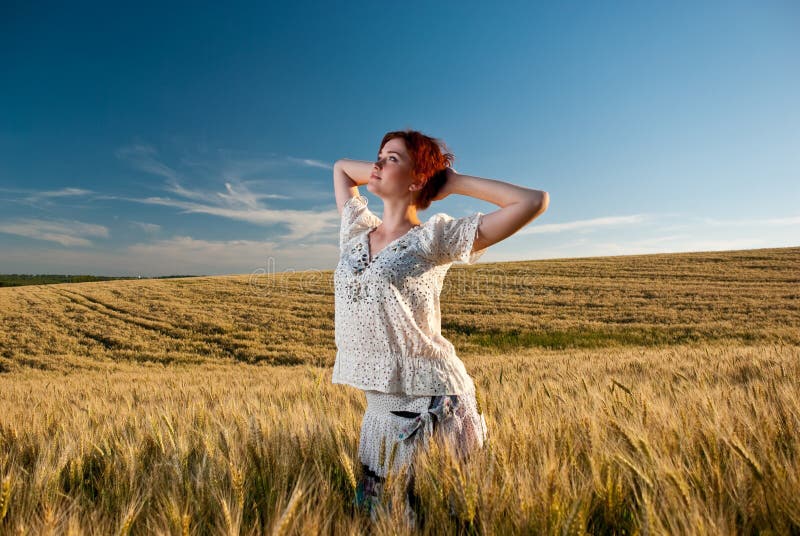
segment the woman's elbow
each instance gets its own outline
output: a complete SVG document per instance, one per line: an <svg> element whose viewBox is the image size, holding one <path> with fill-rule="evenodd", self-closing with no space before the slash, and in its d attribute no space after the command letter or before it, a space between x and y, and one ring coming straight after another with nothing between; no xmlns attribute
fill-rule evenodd
<svg viewBox="0 0 800 536"><path fill-rule="evenodd" d="M528 204L533 215L537 216L545 212L549 205L549 193L545 191L535 190L530 197L529 203Z"/></svg>
<svg viewBox="0 0 800 536"><path fill-rule="evenodd" d="M541 202L540 213L542 213L546 211L549 206L550 198L549 193L545 191L541 191Z"/></svg>

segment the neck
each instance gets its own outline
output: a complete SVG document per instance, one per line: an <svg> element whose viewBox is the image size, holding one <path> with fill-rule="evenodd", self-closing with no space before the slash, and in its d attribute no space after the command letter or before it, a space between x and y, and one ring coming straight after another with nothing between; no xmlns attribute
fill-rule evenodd
<svg viewBox="0 0 800 536"><path fill-rule="evenodd" d="M414 226L421 224L417 216L416 207L406 201L393 202L384 202L384 211L382 220L382 224L388 232L402 231Z"/></svg>

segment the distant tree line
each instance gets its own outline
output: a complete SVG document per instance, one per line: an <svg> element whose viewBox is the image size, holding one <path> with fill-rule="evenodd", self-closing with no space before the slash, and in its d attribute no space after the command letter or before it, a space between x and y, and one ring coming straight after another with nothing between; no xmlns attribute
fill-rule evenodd
<svg viewBox="0 0 800 536"><path fill-rule="evenodd" d="M103 276L81 275L43 274L0 274L0 287L65 283L72 283L128 279L153 279L168 278L199 277L191 275L174 275L149 277L137 276Z"/></svg>

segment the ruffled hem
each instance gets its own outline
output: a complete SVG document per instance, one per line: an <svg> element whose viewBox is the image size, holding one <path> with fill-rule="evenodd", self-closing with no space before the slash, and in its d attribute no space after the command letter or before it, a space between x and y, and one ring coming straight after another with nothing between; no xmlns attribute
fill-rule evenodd
<svg viewBox="0 0 800 536"><path fill-rule="evenodd" d="M385 478L389 471L397 471L413 461L416 449L426 446L433 434L443 434L444 438L452 444L457 455L464 457L483 446L488 437L485 420L482 414L478 413L474 390L457 396L457 404L453 410L445 412L446 416L442 416L441 405L444 400L437 404L439 411L424 409L431 398L425 397L418 401L424 405L417 410L422 414L424 423L411 436L404 438L409 423L413 418L396 415L388 411L371 409L369 405L362 421L358 455L361 462L379 477ZM431 417L432 412L438 414L439 418Z"/></svg>
<svg viewBox="0 0 800 536"><path fill-rule="evenodd" d="M366 413L362 421L361 434L362 439L359 444L358 454L359 460L378 476L385 478L391 467L395 472L412 461L417 444L418 434L403 440L396 439L401 426L409 419L392 414L382 415ZM394 457L392 458L392 449L394 449Z"/></svg>
<svg viewBox="0 0 800 536"><path fill-rule="evenodd" d="M467 393L475 388L474 383L461 360L451 355L443 358L411 357L395 355L379 355L372 357L353 359L348 359L342 351L338 351L332 372L332 383L349 385L364 390L372 390L388 393L401 393L413 396L429 396ZM387 370L385 374L376 375L376 370Z"/></svg>

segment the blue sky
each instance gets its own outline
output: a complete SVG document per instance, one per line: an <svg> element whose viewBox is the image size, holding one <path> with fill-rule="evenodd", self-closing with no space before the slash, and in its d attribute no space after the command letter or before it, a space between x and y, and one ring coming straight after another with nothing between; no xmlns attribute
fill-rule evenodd
<svg viewBox="0 0 800 536"><path fill-rule="evenodd" d="M2 4L0 15L0 273L74 273L105 275L249 274L273 261L272 270L333 269L338 261L338 216L331 181L333 164L338 158L373 159L384 132L411 127L444 140L455 154L457 171L549 191L550 210L514 235L490 248L479 262L792 246L800 245L800 10L798 2L507 2L492 6L484 2L385 2L344 3L150 4ZM460 216L499 208L482 200L454 194L419 214L423 221L437 211ZM380 199L361 187L375 213L382 214Z"/></svg>

